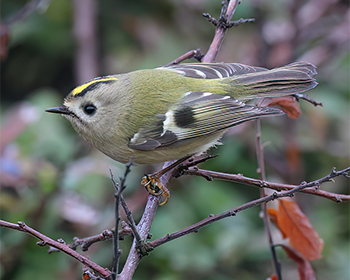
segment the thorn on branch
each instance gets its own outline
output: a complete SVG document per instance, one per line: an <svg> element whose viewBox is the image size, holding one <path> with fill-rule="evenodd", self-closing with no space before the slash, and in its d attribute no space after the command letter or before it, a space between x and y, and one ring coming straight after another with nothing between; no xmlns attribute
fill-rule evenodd
<svg viewBox="0 0 350 280"><path fill-rule="evenodd" d="M342 198L340 196L336 196L336 202L339 203L343 202Z"/></svg>
<svg viewBox="0 0 350 280"><path fill-rule="evenodd" d="M20 228L23 228L27 225L23 222L21 221L18 221L17 225L18 224Z"/></svg>
<svg viewBox="0 0 350 280"><path fill-rule="evenodd" d="M46 246L46 242L44 241L39 241L35 243L39 246Z"/></svg>
<svg viewBox="0 0 350 280"><path fill-rule="evenodd" d="M141 255L139 256L145 257L143 256L148 256L150 252L154 249L153 246L152 246L148 243L142 240L139 240L137 243L136 248L137 252Z"/></svg>
<svg viewBox="0 0 350 280"><path fill-rule="evenodd" d="M169 240L170 240L170 234L166 234L166 239Z"/></svg>
<svg viewBox="0 0 350 280"><path fill-rule="evenodd" d="M269 187L268 183L265 181L261 180L262 181L259 181L261 189L262 188Z"/></svg>
<svg viewBox="0 0 350 280"><path fill-rule="evenodd" d="M113 234L112 231L105 229L107 230L103 230L102 235L104 238L111 238Z"/></svg>
<svg viewBox="0 0 350 280"><path fill-rule="evenodd" d="M337 172L336 171L336 167L334 167L333 166L332 171L330 175L332 176L336 176Z"/></svg>
<svg viewBox="0 0 350 280"><path fill-rule="evenodd" d="M60 244L65 244L66 246L66 242L61 238L60 238L56 240L58 241L56 242L62 243Z"/></svg>

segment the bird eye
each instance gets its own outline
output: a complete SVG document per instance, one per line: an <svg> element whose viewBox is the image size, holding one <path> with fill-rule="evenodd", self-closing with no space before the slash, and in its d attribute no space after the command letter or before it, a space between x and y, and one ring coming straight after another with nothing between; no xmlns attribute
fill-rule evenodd
<svg viewBox="0 0 350 280"><path fill-rule="evenodd" d="M95 112L97 108L93 105L92 104L89 104L85 105L83 109L86 114L89 115L93 115Z"/></svg>

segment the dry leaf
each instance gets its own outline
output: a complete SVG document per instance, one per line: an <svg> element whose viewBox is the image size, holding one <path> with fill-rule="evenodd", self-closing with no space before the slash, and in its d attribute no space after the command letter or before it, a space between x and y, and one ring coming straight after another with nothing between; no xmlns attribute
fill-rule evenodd
<svg viewBox="0 0 350 280"><path fill-rule="evenodd" d="M279 227L277 220L278 215L278 211L277 210L272 208L268 208L267 211L269 215L271 223L275 225L280 231L282 233L283 239L287 238Z"/></svg>
<svg viewBox="0 0 350 280"><path fill-rule="evenodd" d="M273 98L268 105L269 106L273 106L277 105L280 106L283 111L287 114L289 118L293 119L297 119L300 115L301 113L301 109L299 104L294 97L286 96L285 97L281 97Z"/></svg>
<svg viewBox="0 0 350 280"><path fill-rule="evenodd" d="M298 270L300 278L300 280L316 280L316 278L313 270L310 263L309 262L305 257L305 256L293 248L286 245L280 245L286 252L289 258L293 259L298 265Z"/></svg>
<svg viewBox="0 0 350 280"><path fill-rule="evenodd" d="M301 253L309 260L313 260L322 258L321 254L323 247L323 240L319 236L316 230L313 228L308 219L305 215L300 209L298 205L292 201L280 199L279 203L277 219L278 227L281 231L283 235L289 239L290 245Z"/></svg>

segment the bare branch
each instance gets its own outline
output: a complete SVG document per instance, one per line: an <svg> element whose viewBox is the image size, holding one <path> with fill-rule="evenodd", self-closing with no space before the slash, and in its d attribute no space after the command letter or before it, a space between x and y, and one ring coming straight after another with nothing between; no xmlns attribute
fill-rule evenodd
<svg viewBox="0 0 350 280"><path fill-rule="evenodd" d="M137 227L139 233L142 240L144 240L148 237L151 226L160 201L162 196L157 196L149 195L147 203L142 217ZM119 278L125 280L131 279L139 263L143 256L138 252L136 239L135 238L131 248L127 259L123 269L121 273L119 274Z"/></svg>
<svg viewBox="0 0 350 280"><path fill-rule="evenodd" d="M268 196L262 197L258 199L248 202L242 205L232 209L216 215L211 215L205 219L184 229L171 234L168 234L160 238L153 241L149 242L149 246L153 248L157 247L165 243L191 233L196 233L202 228L216 221L229 217L234 216L238 213L242 211L262 204L280 198L285 197L289 197L293 196L297 192L299 192L311 187L318 186L323 183L330 181L333 177L343 176L347 177L349 175L350 167L337 171L333 170L330 174L324 177L314 181L308 183L302 182L299 186L295 186L291 189L286 191L276 192Z"/></svg>
<svg viewBox="0 0 350 280"><path fill-rule="evenodd" d="M131 230L136 239L140 241L140 237L136 228L135 222L133 218L132 214L128 207L122 194L126 187L126 181L127 177L131 170L133 162L132 158L127 165L126 163L126 168L124 174L124 176L120 178L120 186L116 182L110 169L110 174L111 180L116 190L115 197L115 219L116 219L113 242L114 246L113 263L112 274L113 272L113 279L116 279L118 273L119 261L122 252L119 248L119 229L118 231L120 220L119 209L120 203L122 206L127 216Z"/></svg>
<svg viewBox="0 0 350 280"><path fill-rule="evenodd" d="M201 51L200 49L195 49L197 50L192 50L182 55L176 59L165 65L165 66L169 66L173 65L178 64L187 59L194 58L198 60L199 61L201 61L202 57L204 56Z"/></svg>
<svg viewBox="0 0 350 280"><path fill-rule="evenodd" d="M223 24L218 24L215 33L214 37L208 51L204 57L203 56L202 62L213 62L215 59L217 55L223 41L227 28L228 27ZM228 23L226 22L230 21L237 7L237 5L241 2L238 0L224 0L220 16L219 21ZM211 20L212 23L215 20ZM210 15L211 19L213 19Z"/></svg>
<svg viewBox="0 0 350 280"><path fill-rule="evenodd" d="M234 182L257 187L261 188L264 187L278 191L295 189L298 186L294 185L270 182L246 177L241 174L231 174L213 171L206 170L195 168L190 168L189 170L183 171L184 175L192 175L204 177L204 178L217 179ZM299 190L303 193L319 196L337 202L350 201L350 195L338 194L317 189L313 188ZM336 176L330 174L320 179L318 185L316 184L312 187L318 186L323 183L330 182L332 178L342 176L347 177L350 167L348 167L338 172L337 171ZM334 177L327 178L332 175Z"/></svg>
<svg viewBox="0 0 350 280"><path fill-rule="evenodd" d="M37 242L38 246L43 246L48 245L57 249L69 255L74 258L87 267L103 276L106 279L111 279L111 272L107 269L100 266L83 256L78 253L65 244L63 240L57 241L54 240L39 232L28 226L22 222L18 222L18 224L15 224L1 220L0 221L0 226L13 229L27 233L42 241Z"/></svg>
<svg viewBox="0 0 350 280"><path fill-rule="evenodd" d="M263 213L263 217L262 217L264 225L265 230L267 235L270 251L271 252L273 269L276 274L278 280L282 280L281 269L281 265L278 260L271 232L269 220L267 210L267 204L262 202L261 207ZM260 178L265 181L266 181L265 163L264 159L264 155L263 144L261 141L261 121L259 118L256 122L256 151L258 166L259 166L258 170L260 174ZM265 197L266 195L265 188L260 188L260 196Z"/></svg>
<svg viewBox="0 0 350 280"><path fill-rule="evenodd" d="M98 6L96 0L73 0L74 10L74 24L73 29L76 42L75 67L75 72L77 83L80 84L97 76L99 72L98 57L98 49L97 44L98 40L97 31L97 24Z"/></svg>
<svg viewBox="0 0 350 280"><path fill-rule="evenodd" d="M76 237L72 240L75 241L71 244L68 244L69 247L75 250L79 246L81 246L82 251L87 251L91 245L98 242L105 241L109 240L113 238L113 231L108 229L107 229L100 233L100 234L84 238L79 239L81 238ZM118 231L119 240L124 240L124 236L132 235L132 231L130 227L124 222L125 223L121 222L122 226L122 229Z"/></svg>
<svg viewBox="0 0 350 280"><path fill-rule="evenodd" d="M135 238L131 248L127 259L123 269L119 276L121 279L126 280L131 279L139 263L143 256L147 255L153 248L146 243L145 241L149 235L149 232L152 224L159 204L162 198L162 196L149 195L147 203L142 217L137 227L139 233L143 244L139 244ZM171 178L173 174L174 170L174 162L166 162L163 167L159 174L161 174L160 180L163 185L166 186ZM170 167L170 170L164 174L163 170L168 170Z"/></svg>
<svg viewBox="0 0 350 280"><path fill-rule="evenodd" d="M311 98L307 95L306 94L296 93L298 94L294 94L294 95L297 100L302 99L314 105L315 107L319 106L323 107L323 104L322 103L315 100Z"/></svg>

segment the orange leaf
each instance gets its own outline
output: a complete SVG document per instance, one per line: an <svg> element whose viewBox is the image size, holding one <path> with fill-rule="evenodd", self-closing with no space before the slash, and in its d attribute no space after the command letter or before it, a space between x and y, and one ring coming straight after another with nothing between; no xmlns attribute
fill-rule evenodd
<svg viewBox="0 0 350 280"><path fill-rule="evenodd" d="M277 210L272 208L268 208L267 211L269 215L271 223L275 225L281 232L283 237L283 239L287 238L279 227L277 220L278 215L278 211Z"/></svg>
<svg viewBox="0 0 350 280"><path fill-rule="evenodd" d="M305 256L293 248L286 245L281 245L282 247L286 252L289 258L293 259L298 265L298 270L300 278L300 280L316 280L316 278L313 270L310 263L309 262L305 257Z"/></svg>
<svg viewBox="0 0 350 280"><path fill-rule="evenodd" d="M273 106L277 105L280 106L283 111L287 114L289 118L293 119L297 119L301 113L301 109L299 104L294 97L286 96L285 97L281 97L273 98L268 105L269 106Z"/></svg>
<svg viewBox="0 0 350 280"><path fill-rule="evenodd" d="M279 204L277 219L278 226L281 231L283 235L289 238L290 245L301 253L309 260L313 260L317 259L322 258L321 254L323 247L323 240L319 236L316 230L314 229L305 215L300 209L298 205L292 201L280 199Z"/></svg>

